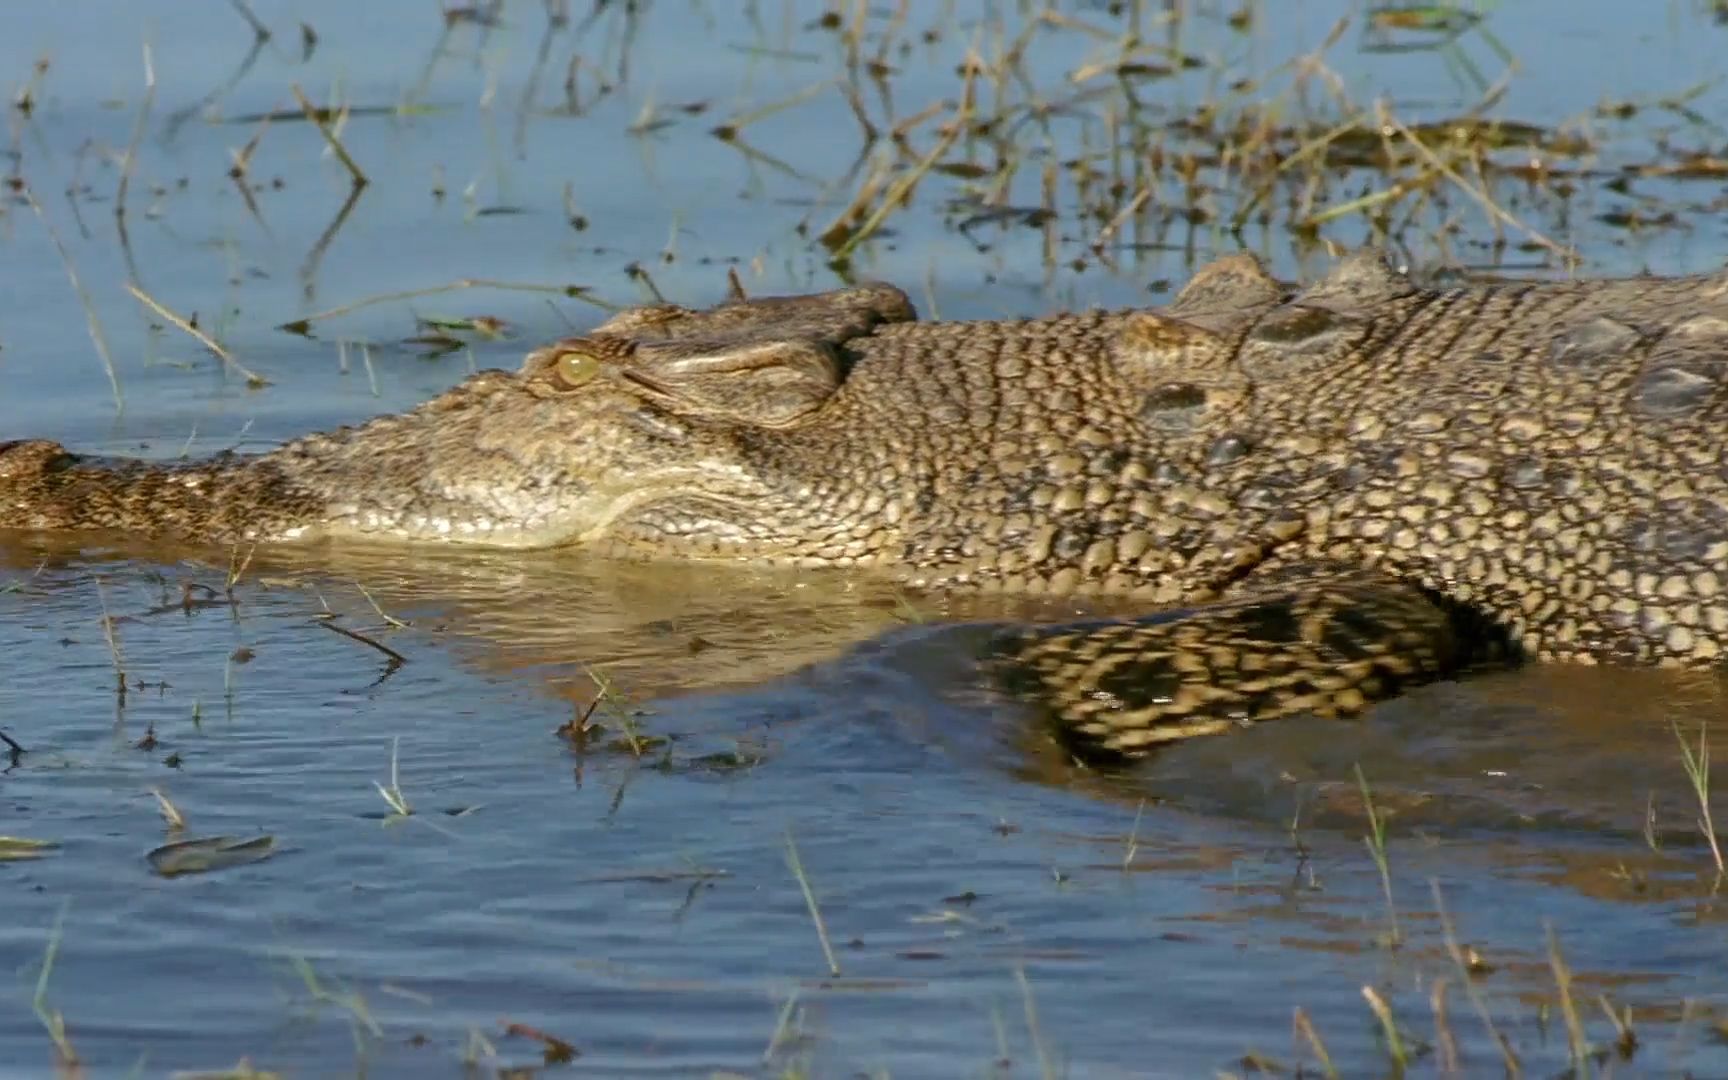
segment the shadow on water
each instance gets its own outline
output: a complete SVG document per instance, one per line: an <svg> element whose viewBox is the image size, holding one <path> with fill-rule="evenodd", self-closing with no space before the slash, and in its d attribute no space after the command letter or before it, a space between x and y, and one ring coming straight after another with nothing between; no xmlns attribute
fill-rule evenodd
<svg viewBox="0 0 1728 1080"><path fill-rule="evenodd" d="M292 1075L694 1075L1093 1076L1499 1072L1723 1074L1728 961L1715 865L1679 745L1725 714L1720 681L1625 670L1532 668L1420 689L1356 722L1290 720L1182 745L1113 773L1069 762L1019 709L977 689L969 667L977 620L1073 614L918 596L834 575L601 562L578 554L351 547L230 553L145 546L122 538L0 538L0 728L19 750L0 757L0 957L0 1063L103 1076L251 1065ZM31 5L0 33L0 78L11 91L0 200L0 432L155 458L243 449L403 407L656 291L699 303L721 296L729 268L755 293L825 287L850 275L896 279L931 313L965 318L1156 301L1205 257L1247 247L1292 279L1364 240L1457 274L1594 272L1685 271L1722 262L1720 27L1707 4L1674 4L1655 20L1627 5L1177 5L475 4L422 9L309 1L261 9L265 39L230 5ZM272 843L170 879L146 853L190 839ZM271 385L254 388L127 285L213 337ZM93 313L115 362L122 412L84 328ZM357 190L333 141L369 176Z"/></svg>
<svg viewBox="0 0 1728 1080"><path fill-rule="evenodd" d="M1698 797L1688 783L1678 739L1696 740L1700 730L1722 716L1728 690L1713 673L1537 665L1487 672L1417 689L1375 708L1368 719L1294 718L1243 728L1226 736L1173 744L1139 761L1104 767L1076 761L1041 731L1039 717L980 686L973 658L988 625L897 631L801 677L834 693L860 686L897 708L919 701L890 721L904 736L939 747L958 761L982 762L1012 775L1132 804L1144 800L1266 826L1359 833L1372 804L1393 835L1446 834L1479 845L1497 839L1545 844L1596 839L1615 851L1628 842L1678 848L1696 863L1707 837L1698 829ZM1371 783L1366 797L1354 771L1360 766Z"/></svg>

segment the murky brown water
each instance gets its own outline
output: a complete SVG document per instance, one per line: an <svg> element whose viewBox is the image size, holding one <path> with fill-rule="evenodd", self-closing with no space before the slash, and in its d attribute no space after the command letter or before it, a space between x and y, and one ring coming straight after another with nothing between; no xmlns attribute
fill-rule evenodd
<svg viewBox="0 0 1728 1080"><path fill-rule="evenodd" d="M55 1045L32 1003L38 984L91 1077L253 1064L293 1075L454 1076L539 1064L547 1075L1195 1076L1320 1060L1291 1018L1299 1008L1343 1076L1391 1072L1391 1052L1362 988L1388 1002L1416 1071L1494 1074L1503 1037L1531 1075L1557 1075L1572 1057L1548 934L1554 934L1595 1073L1727 1075L1724 909L1675 736L1728 715L1720 680L1635 671L1535 668L1422 689L1356 723L1297 720L1180 746L1129 772L1099 775L1060 759L1014 709L972 689L965 621L1005 614L830 575L605 563L576 554L356 548L261 552L226 596L227 553L12 535L0 540L0 728L27 750L0 773L0 834L56 842L39 860L1 862L0 1074L43 1075ZM39 53L53 55L30 115L11 112L11 157L78 265L117 357L127 408L117 419L58 255L31 207L11 197L0 215L0 433L55 436L81 448L162 456L260 444L403 406L597 315L592 305L540 292L462 291L363 307L303 340L272 327L328 306L470 278L592 285L610 303L641 295L624 267L639 261L669 295L713 299L731 262L760 292L832 282L800 223L824 226L851 196L857 140L820 4L583 6L550 33L540 6L510 3L490 29L390 7L300 2L260 10L277 34L228 91L250 34L226 6L40 5L0 17L0 79L22 88ZM1544 231L1579 242L1593 271L1688 270L1722 261L1721 179L1633 178L1618 193L1598 181L1669 146L1721 149L1720 28L1702 6L1506 5L1443 50L1384 52L1361 11L1340 5L1253 6L1246 34L1200 3L1176 43L1202 66L1135 86L1147 115L1181 116L1243 75L1267 75L1353 16L1327 60L1357 97L1389 96L1411 117L1452 116L1480 96L1465 67L1500 73L1495 43L1520 60L1498 114L1542 125L1626 99L1635 115L1579 121L1604 139L1570 201L1509 193ZM1128 303L1234 241L1215 224L1137 230L1105 266L1064 172L1057 231L985 218L964 169L951 171L856 256L859 272L899 279L947 316L1041 311L1061 303ZM1060 110L1024 113L1016 140L1033 157L994 207L1038 205L1043 157L1084 156L1128 115L1119 91L1068 76L1102 57L1126 24L1100 4L1055 6L1024 66ZM895 116L956 95L963 50L994 56L1036 16L1015 4L913 8L890 51ZM132 263L155 296L200 319L275 385L249 392L176 333L153 330L128 293L111 200L139 107L146 39L158 77L130 195ZM375 181L320 247L347 194L341 170L308 124L279 118L259 137L252 211L224 171L292 86L390 111L351 116L342 132ZM152 789L181 809L189 836L274 837L271 859L167 880L145 858L166 833ZM413 315L501 315L517 336L426 358ZM1487 261L1493 226L1463 200L1441 213L1461 231L1416 252L1419 261ZM556 733L592 696L597 673L628 701L585 748ZM1275 228L1245 238L1286 274L1319 257ZM708 127L813 88L811 98L746 126L744 147L709 138ZM1369 850L1359 766L1386 827L1391 901ZM1475 968L1485 1023L1450 952L1437 894ZM1631 1011L1638 1049L1622 1061L1602 1003ZM795 851L833 946L833 975L788 852ZM393 817L382 795L393 756L412 818ZM514 1024L568 1040L580 1057L548 1065L545 1044ZM407 660L325 628L329 616ZM1354 243L1361 224L1346 217L1324 235ZM578 110L561 88L575 56Z"/></svg>

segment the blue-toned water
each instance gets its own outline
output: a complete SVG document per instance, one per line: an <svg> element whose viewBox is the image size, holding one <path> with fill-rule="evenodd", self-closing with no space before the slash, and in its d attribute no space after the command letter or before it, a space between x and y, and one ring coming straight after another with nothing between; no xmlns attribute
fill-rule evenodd
<svg viewBox="0 0 1728 1080"><path fill-rule="evenodd" d="M1092 775L1043 750L1018 714L963 693L963 635L911 623L943 605L833 576L610 565L572 553L261 552L227 597L228 553L16 537L0 540L0 729L27 750L0 774L0 835L57 842L38 860L0 862L0 1075L47 1075L56 1054L39 1002L93 1078L251 1065L289 1075L459 1076L543 1063L545 1032L580 1054L543 1075L1199 1076L1320 1062L1297 1009L1343 1076L1390 1073L1392 1052L1362 988L1387 1001L1416 1071L1499 1072L1502 1036L1532 1074L1558 1074L1572 1056L1548 936L1558 944L1595 1073L1722 1075L1728 960L1713 867L1673 730L1725 715L1721 683L1641 672L1529 670L1421 690L1356 724L1301 720L1182 746L1127 776ZM880 132L935 107L906 137L864 148L843 36L860 8L803 3L567 4L505 3L483 20L410 4L259 3L272 36L243 70L254 34L230 4L88 2L0 11L0 83L9 93L0 219L0 435L55 437L79 449L163 457L247 448L403 407L651 293L693 303L720 298L732 268L753 293L822 288L840 280L817 241L879 164L929 153L976 57L975 108L1000 126L956 141L935 171L852 257L852 274L895 280L942 317L1030 314L1065 305L1156 303L1201 260L1245 245L1294 278L1370 234L1355 214L1295 234L1284 188L1265 222L1226 229L1246 181L1203 162L1205 221L1181 218L1185 189L1169 181L1098 243L1107 176L1139 153L1208 153L1179 123L1212 105L1321 131L1379 99L1405 124L1483 113L1590 142L1590 151L1506 150L1500 167L1540 160L1546 180L1494 179L1509 226L1444 183L1401 236L1400 256L1433 267L1567 273L1531 235L1578 248L1584 273L1685 272L1724 261L1723 176L1661 176L1665 164L1728 155L1720 77L1727 33L1707 4L1500 3L1443 49L1385 13L1336 3L1203 4L1141 5L1144 45L1118 80L1128 17L1103 4L942 3L866 9L856 98ZM270 860L164 880L145 855L173 837L268 835ZM211 333L272 385L255 390L127 292L127 282ZM372 182L358 195L317 129L296 116L295 86L316 103L350 106L338 137ZM597 674L630 701L586 750L555 733L593 694ZM417 319L483 316L510 328L436 355ZM1368 849L1358 764L1389 827L1390 904ZM51 230L65 247L112 353L124 409L115 399ZM1486 1026L1446 945L1435 886L1476 969ZM1333 181L1321 208L1371 194L1389 181L1366 169ZM1631 1010L1639 1048L1623 1062L1602 1003ZM795 853L834 952L832 972L790 853ZM408 663L323 627L331 612ZM153 788L185 814L185 832L166 832ZM393 754L409 819L386 804ZM423 292L467 280L531 287ZM278 325L351 306L295 335ZM114 214L126 172L125 245Z"/></svg>

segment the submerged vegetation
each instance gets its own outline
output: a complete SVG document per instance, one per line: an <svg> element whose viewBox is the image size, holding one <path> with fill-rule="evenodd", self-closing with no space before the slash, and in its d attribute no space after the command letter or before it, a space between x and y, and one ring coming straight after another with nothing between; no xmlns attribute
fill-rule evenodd
<svg viewBox="0 0 1728 1080"><path fill-rule="evenodd" d="M730 263L735 287L806 285L878 271L934 223L977 252L989 276L1040 277L1046 289L1073 296L1089 273L1132 278L1148 265L1185 271L1212 253L1245 246L1283 261L1373 242L1431 270L1569 273L1615 246L1686 232L1721 207L1728 152L1707 107L1710 79L1657 88L1640 98L1579 101L1573 114L1542 123L1516 112L1520 59L1493 31L1492 6L1461 3L1375 5L1327 16L1306 49L1280 54L1281 14L1262 3L982 4L976 10L909 3L752 4L736 16L692 2L688 17L724 30L743 81L692 99L662 103L649 67L667 5L544 0L531 65L493 40L508 31L525 37L533 6L450 6L417 80L383 100L339 77L324 88L287 81L284 107L251 112L230 102L256 79L258 64L293 47L240 1L253 41L234 70L197 100L161 116L159 47L142 42L141 90L125 147L87 143L64 200L78 234L91 237L106 203L129 291L151 326L182 332L255 390L272 382L221 338L270 314L240 309L214 320L185 313L134 250L139 221L171 224L177 203L231 189L260 234L275 236L274 207L316 179L346 186L299 260L302 312L273 321L287 332L333 337L340 349L405 346L432 356L518 335L521 329L485 311L406 317L420 330L391 339L356 337L331 325L379 306L462 303L463 294L519 292L607 307L616 286L469 276L314 303L325 258L388 199L460 200L464 220L557 216L575 241L616 230L581 207L589 176L475 177L456 191L435 154L426 175L382 171L394 139L462 123L461 106L433 93L439 74L469 59L483 74L475 141L496 142L500 86L520 84L509 141L520 158L551 128L649 157L723 148L742 172L757 238L751 251L704 250L698 261ZM42 200L55 183L15 152L6 217L26 208L40 218L81 301L117 403L124 400L101 310ZM54 123L58 58L44 54L11 90L14 138ZM1340 73L1339 57L1425 59L1423 91L1444 88L1459 104L1405 100L1402 86ZM661 296L657 279L689 258L685 210L673 206L669 236L657 254L629 256L622 269L644 295ZM163 173L151 132L171 147L195 124L213 125L225 148L208 162L175 155L178 176ZM293 71L335 45L310 19L299 24ZM487 187L529 190L559 205L487 200ZM809 253L819 254L827 272L775 282ZM588 264L616 266L616 248L601 242ZM822 145L800 145L798 133L816 125ZM977 274L950 254L946 274Z"/></svg>
<svg viewBox="0 0 1728 1080"><path fill-rule="evenodd" d="M774 828L742 809L813 736L801 721L749 716L742 731L644 707L662 691L730 679L760 657L725 640L762 609L708 611L712 625L606 617L521 587L544 567L434 567L439 599L472 588L514 636L577 631L529 662L568 703L440 690L436 617L403 616L362 588L305 599L331 579L239 549L223 564L109 562L111 551L0 549L0 600L30 664L77 654L65 677L0 686L0 792L18 816L0 823L0 867L21 900L9 929L42 947L16 978L44 1059L68 1077L126 1065L140 1038L94 1013L88 972L72 1005L63 966L104 894L76 869L191 905L226 884L220 903L272 912L269 966L210 973L215 991L273 984L293 1022L216 1077L287 1076L323 1012L339 1016L360 1073L438 1063L476 1075L525 1076L666 1052L607 1030L606 998L637 996L639 1016L712 992L747 997L756 1044L690 1052L709 1075L823 1076L836 1058L886 1059L956 997L986 1019L996 1041L941 1043L942 1061L987 1076L1059 1076L1088 1063L1089 1031L1055 1016L1107 1023L1129 993L1108 961L1129 955L1152 991L1229 963L1269 976L1204 1027L1219 1075L1598 1075L1722 1062L1728 997L1709 960L1611 950L1627 969L1574 968L1573 950L1617 931L1588 900L1659 913L1682 955L1723 921L1708 719L1722 714L1719 685L1663 717L1671 783L1603 796L1646 826L1615 832L1553 790L1528 814L1483 764L1472 778L1515 810L1458 826L1424 776L1385 777L1372 757L1322 776L1298 753L1256 782L1257 814L1223 838L1150 780L1016 758L999 793L958 767L934 780L984 803L937 823L894 805L840 810L788 800ZM366 18L429 49L341 36L346 16L318 5L284 16L235 0L195 17L236 21L241 43L229 72L185 71L167 31L126 45L140 60L107 139L85 131L91 83L69 51L12 70L0 237L32 280L65 277L54 344L0 324L0 418L30 413L30 349L72 358L74 327L87 327L101 392L136 412L136 395L183 393L182 368L211 374L259 412L294 412L331 364L382 398L378 368L454 377L642 296L694 300L908 274L927 315L1147 300L1213 253L1247 248L1289 273L1332 251L1374 242L1438 274L1560 274L1667 259L1721 260L1728 157L1713 72L1654 72L1635 98L1520 97L1525 67L1492 2L1338 5L1313 26L1265 0L1118 3L700 2L612 0L424 5ZM519 977L556 965L558 992L476 1004L448 986L440 1000L374 968L352 937L302 955L323 896L282 914L300 866L388 855L486 865L467 897L542 953ZM778 912L771 939L677 938L673 979L657 954L584 957L582 931L683 921L719 889L749 893L729 919ZM1537 934L1511 939L1494 917L1501 876L1576 900ZM946 829L983 855L932 892L897 843ZM421 864L397 861L350 886L383 913L362 934L392 934ZM615 890L581 920L512 893L527 861L557 870L520 890ZM539 744L499 790L450 794L504 739ZM687 848L693 815L736 813L760 850ZM572 811L543 777L599 793L593 831L535 832ZM649 830L621 826L652 782L678 787ZM1097 909L1111 933L1073 943L1043 924ZM239 443L231 428L161 439L163 454ZM414 688L401 735L361 710ZM1155 1030L1126 1074L1181 1048L1185 1031ZM813 781L822 797L855 798L870 768ZM342 715L311 754L281 732L325 717ZM275 750L315 796L310 810L279 791ZM832 1018L845 1000L883 1008L861 1035ZM848 687L860 710L900 715L919 706ZM1148 882L1203 896L1145 907ZM1721 3L1672 5L1712 31ZM92 776L73 811L35 810ZM377 49L399 64L378 77L355 59ZM1289 829L1260 828L1295 792ZM465 911L448 936L494 928Z"/></svg>

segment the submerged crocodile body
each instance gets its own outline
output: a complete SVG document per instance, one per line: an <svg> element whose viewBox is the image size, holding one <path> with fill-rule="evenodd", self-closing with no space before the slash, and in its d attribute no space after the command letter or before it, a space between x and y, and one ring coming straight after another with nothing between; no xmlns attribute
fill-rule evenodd
<svg viewBox="0 0 1728 1080"><path fill-rule="evenodd" d="M1293 294L1242 255L1204 267L1168 308L995 322L918 323L904 293L883 284L803 297L736 300L708 310L644 307L530 354L518 372L486 371L413 411L294 441L270 453L177 466L84 459L49 441L0 442L0 529L105 528L223 542L374 536L525 546L578 544L616 555L742 559L892 572L913 586L1133 598L1153 614L1125 621L1006 628L994 637L990 663L1048 710L1077 748L1131 754L1179 737L1302 711L1343 714L1504 647L1536 659L1718 666L1728 647L1728 274L1424 289L1365 253Z"/></svg>

